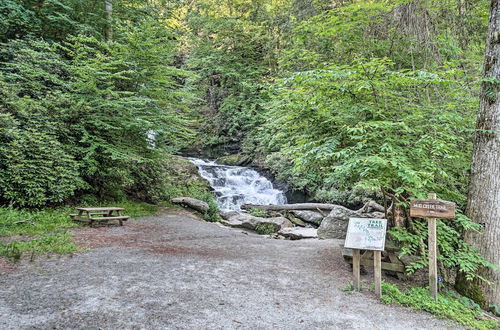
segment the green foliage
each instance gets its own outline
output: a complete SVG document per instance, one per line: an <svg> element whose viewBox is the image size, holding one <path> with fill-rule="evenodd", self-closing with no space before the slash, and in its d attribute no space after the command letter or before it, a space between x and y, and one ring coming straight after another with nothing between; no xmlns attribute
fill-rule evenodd
<svg viewBox="0 0 500 330"><path fill-rule="evenodd" d="M171 198L187 196L204 201L209 204L209 211L203 215L208 221L216 221L220 220L218 213L219 210L214 197L207 182L199 179L197 167L186 160L181 158L165 155L163 157L146 162L131 164L130 171L132 178L131 184L125 187L125 192L134 199L146 201L150 203L165 205L171 207L175 207L170 202Z"/></svg>
<svg viewBox="0 0 500 330"><path fill-rule="evenodd" d="M70 219L69 215L72 210L70 208L50 209L32 212L25 210L17 210L9 208L0 208L0 236L12 237L4 241L0 241L0 255L5 257L12 261L18 261L24 253L38 254L51 253L70 253L78 250L77 246L72 242L71 236L64 229L78 226Z"/></svg>
<svg viewBox="0 0 500 330"><path fill-rule="evenodd" d="M464 297L460 297L455 293L450 290L438 295L437 302L430 296L428 288L411 288L404 292L402 292L394 285L383 282L382 289L382 293L381 301L386 304L395 304L409 307L413 309L426 311L440 317L452 319L462 325L472 329L498 329L498 323L492 320L486 320L481 318L483 313L478 306L471 301Z"/></svg>
<svg viewBox="0 0 500 330"><path fill-rule="evenodd" d="M264 210L255 208L251 208L253 209L248 210L248 214L249 214L256 217L267 217L267 212Z"/></svg>
<svg viewBox="0 0 500 330"><path fill-rule="evenodd" d="M61 144L53 137L43 132L33 129L19 130L13 129L0 133L4 138L0 137L4 142L0 147L0 198L7 203L30 207L63 202L82 184L78 174L78 164L71 156L64 152Z"/></svg>
<svg viewBox="0 0 500 330"><path fill-rule="evenodd" d="M122 22L116 15L115 42L105 43L95 31L102 27L100 18L92 21L92 17L103 15L102 2L92 1L83 3L79 1L60 2L53 0L40 2L38 6L14 0L1 5L24 17L30 17L38 23L26 22L14 15L10 18L29 29L31 38L15 39L9 34L0 50L0 160L0 203L18 206L36 207L63 202L72 196L91 193L102 199L122 200L126 198L123 186L133 186L133 166L160 160L160 156L174 152L191 140L192 133L189 127L192 123L186 117L193 94L184 87L188 74L174 65L176 52L175 34L171 29L167 29L159 17L152 17L145 14L133 24ZM117 4L117 12L126 16L140 14L131 9L122 13L122 4ZM5 29L20 30L13 22L7 20ZM41 35L50 40L37 39Z"/></svg>
<svg viewBox="0 0 500 330"><path fill-rule="evenodd" d="M476 249L465 242L462 237L462 233L468 230L480 230L480 226L461 214L457 214L457 218L449 221L445 220L438 220L437 224L438 236L438 261L447 269L455 269L462 273L469 282L475 278L483 279L479 274L482 267L495 267L476 251ZM417 260L406 266L406 272L412 273L428 266L428 256L425 254L419 256L420 251L427 251L427 242L426 238L428 237L427 222L425 219L415 219L413 227L414 233L411 233L406 229L402 227L396 227L388 231L392 238L399 243L402 248L400 256L407 255L419 255ZM442 274L446 279L448 274Z"/></svg>
<svg viewBox="0 0 500 330"><path fill-rule="evenodd" d="M19 240L8 243L0 242L0 256L4 256L9 260L13 262L19 261L23 254L27 252L31 252L31 259L37 254L53 253L60 254L65 254L78 251L78 247L72 242L70 234L66 232L61 232L59 233L54 233L29 240Z"/></svg>
<svg viewBox="0 0 500 330"><path fill-rule="evenodd" d="M472 115L474 108L472 100L456 92L461 88L458 81L448 79L456 70L439 74L419 71L392 71L393 63L387 59L358 60L350 65L341 66L331 65L324 69L296 73L285 79L272 89L272 100L269 104L268 118L259 138L262 152L270 155L266 161L267 166L275 167L275 159L281 160L277 166L278 172L282 162L293 163L290 178L298 177L295 185L301 188L307 184L311 191L322 189L346 189L359 188L370 191L382 189L396 195L407 196L422 196L425 191L436 191L442 198L464 202L471 144L469 133L473 126ZM450 149L455 145L462 145L461 150Z"/></svg>
<svg viewBox="0 0 500 330"><path fill-rule="evenodd" d="M352 281L350 282L348 282L344 288L343 287L342 291L349 294L356 292L354 290L354 285ZM364 282L360 282L360 290L369 289L365 283Z"/></svg>
<svg viewBox="0 0 500 330"><path fill-rule="evenodd" d="M279 229L275 224L269 223L261 223L256 226L255 229L256 232L261 235L270 235L276 233Z"/></svg>
<svg viewBox="0 0 500 330"><path fill-rule="evenodd" d="M263 104L265 100L260 92L262 88L262 77L266 75L266 61L272 52L266 52L270 37L258 20L264 8L249 2L216 4L209 1L199 1L190 9L185 21L191 32L188 36L192 49L185 65L190 70L196 71L197 75L189 82L197 89L200 99L200 112L210 120L201 119L200 128L200 140L204 148L218 148L218 153L237 150L247 134L262 122ZM235 10L239 11L245 19L237 19L230 16Z"/></svg>
<svg viewBox="0 0 500 330"><path fill-rule="evenodd" d="M58 231L58 229L76 227L77 225L70 219L69 214L73 213L73 209L68 207L64 208L45 209L38 211L19 210L11 208L0 208L0 236L26 235L30 236L43 235Z"/></svg>
<svg viewBox="0 0 500 330"><path fill-rule="evenodd" d="M198 181L171 156L180 150L200 147L215 156L245 151L244 159L268 167L293 187L307 191L315 199L353 206L384 195L404 206L411 197L424 197L429 191L464 206L480 82L494 89L495 81L479 80L489 10L486 1L431 0L427 1L315 1L265 0L171 2L113 1L113 41L104 42L105 15L102 0L46 0L42 1L4 0L0 6L0 204L34 208L76 199L94 206L104 200L124 201L128 198L154 203L168 203L171 197L190 196L209 202L208 219L217 220L217 207L206 183ZM460 216L456 222L441 221L439 229L440 263L446 268L456 268L471 279L480 267L489 265L460 238L466 229L475 229L470 221ZM421 254L426 235L426 223L416 220L411 228L391 232L404 247L403 254ZM427 266L424 254L408 268L412 271ZM15 256L20 248L12 247L9 253Z"/></svg>
<svg viewBox="0 0 500 330"><path fill-rule="evenodd" d="M67 232L67 228L71 228L79 226L68 215L74 213L74 209L69 207L62 208L50 208L34 211L24 209L20 210L11 208L0 208L0 243L0 255L5 257L12 261L16 261L20 259L24 253L29 253L33 256L39 254L55 253L60 254L70 253L78 251L78 246L73 243L71 235ZM117 203L113 201L113 205L125 208L125 214L134 218L151 215L157 213L158 207L153 205L128 201ZM84 206L110 206L109 202L105 202L98 203L93 202L89 205L82 204Z"/></svg>

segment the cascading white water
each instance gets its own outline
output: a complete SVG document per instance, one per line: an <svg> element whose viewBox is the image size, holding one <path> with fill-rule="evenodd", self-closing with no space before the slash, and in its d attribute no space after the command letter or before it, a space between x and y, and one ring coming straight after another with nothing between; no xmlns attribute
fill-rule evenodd
<svg viewBox="0 0 500 330"><path fill-rule="evenodd" d="M230 210L240 210L240 206L247 203L252 204L277 205L286 204L287 200L285 194L281 191L274 188L271 182L256 171L246 167L222 165L210 160L205 160L194 158L189 158L190 161L198 167L201 176L207 180L214 190L217 202L221 210L229 211Z"/></svg>

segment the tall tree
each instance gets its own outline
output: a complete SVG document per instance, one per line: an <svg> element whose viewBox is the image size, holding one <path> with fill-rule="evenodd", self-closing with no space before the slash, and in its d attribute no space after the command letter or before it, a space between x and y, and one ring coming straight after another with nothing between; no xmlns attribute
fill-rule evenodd
<svg viewBox="0 0 500 330"><path fill-rule="evenodd" d="M106 23L105 30L104 32L106 41L111 41L113 32L112 29L112 13L113 9L111 0L104 0L105 9L106 15Z"/></svg>
<svg viewBox="0 0 500 330"><path fill-rule="evenodd" d="M481 232L468 232L465 239L473 245L492 263L498 265L500 264L500 0L492 0L491 3L488 36L487 35L484 69L484 77L482 85L480 105L472 164L472 168L468 199L467 212L468 216L476 222L481 224L483 228ZM489 283L477 279L468 284L463 277L458 282L456 288L485 306L493 304L500 306L500 269L484 268L482 275Z"/></svg>

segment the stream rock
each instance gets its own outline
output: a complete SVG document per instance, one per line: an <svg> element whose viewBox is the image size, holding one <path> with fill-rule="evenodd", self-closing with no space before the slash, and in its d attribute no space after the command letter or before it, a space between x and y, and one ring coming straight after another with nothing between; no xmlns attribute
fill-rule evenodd
<svg viewBox="0 0 500 330"><path fill-rule="evenodd" d="M298 218L306 222L312 223L313 224L319 227L324 217L321 213L316 211L300 210L295 210L290 212Z"/></svg>
<svg viewBox="0 0 500 330"><path fill-rule="evenodd" d="M317 229L311 228L292 227L294 228L284 228L279 231L278 234L290 239L293 240L309 238L318 238L317 231Z"/></svg>
<svg viewBox="0 0 500 330"><path fill-rule="evenodd" d="M295 226L306 227L306 223L297 217L296 217L292 214L288 214L287 217Z"/></svg>
<svg viewBox="0 0 500 330"><path fill-rule="evenodd" d="M349 209L339 205L332 209L332 210L327 217L324 218L318 230L318 237L321 239L328 239L333 238L340 239L344 239L346 235L349 219L349 218L353 217L364 218L383 218L385 213L379 212L361 213L361 212Z"/></svg>
<svg viewBox="0 0 500 330"><path fill-rule="evenodd" d="M208 212L209 208L209 206L206 202L196 199L189 197L180 197L178 198L173 198L172 197L171 202L175 204L179 204L184 205L199 212L204 214L204 213Z"/></svg>
<svg viewBox="0 0 500 330"><path fill-rule="evenodd" d="M265 224L269 224L275 227L276 232L277 231L284 228L293 227L293 224L287 219L283 217L262 218L239 212L225 212L223 216L224 220L220 222L230 227L243 228L254 230L258 225Z"/></svg>

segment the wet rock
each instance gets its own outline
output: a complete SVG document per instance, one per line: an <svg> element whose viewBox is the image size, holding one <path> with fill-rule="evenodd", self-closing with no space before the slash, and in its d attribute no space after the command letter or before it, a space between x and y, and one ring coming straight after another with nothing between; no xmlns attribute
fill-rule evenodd
<svg viewBox="0 0 500 330"><path fill-rule="evenodd" d="M230 155L224 156L217 158L217 162L221 163L222 164L234 166L245 166L249 165L252 161L252 160L249 156L241 154L234 154Z"/></svg>
<svg viewBox="0 0 500 330"><path fill-rule="evenodd" d="M295 211L291 211L291 213L301 220L314 224L318 227L320 225L324 217L320 212L304 210L293 210Z"/></svg>
<svg viewBox="0 0 500 330"><path fill-rule="evenodd" d="M306 223L300 219L291 214L290 213L287 217L293 224L297 226L304 227L306 226Z"/></svg>
<svg viewBox="0 0 500 330"><path fill-rule="evenodd" d="M330 239L328 238L344 239L346 235L349 219L349 218L353 217L364 218L383 218L385 213L377 212L363 213L353 210L351 210L339 205L332 209L328 216L324 218L318 230L318 237L321 239Z"/></svg>
<svg viewBox="0 0 500 330"><path fill-rule="evenodd" d="M235 216L239 214L241 212L235 211L220 211L219 214L224 220L229 220L230 218Z"/></svg>
<svg viewBox="0 0 500 330"><path fill-rule="evenodd" d="M317 233L317 229L311 228L306 228L294 227L292 228L284 228L279 231L278 234L290 239L293 240L309 238L316 238L318 237Z"/></svg>
<svg viewBox="0 0 500 330"><path fill-rule="evenodd" d="M175 204L179 204L184 205L201 213L205 213L209 211L209 206L206 202L189 197L181 197L177 198L173 198L171 201Z"/></svg>
<svg viewBox="0 0 500 330"><path fill-rule="evenodd" d="M280 229L289 227L293 227L293 224L287 219L283 217L262 218L239 212L226 212L224 220L220 222L231 227L245 228L254 230L258 225L265 224L270 224L275 227L276 231L280 230Z"/></svg>

